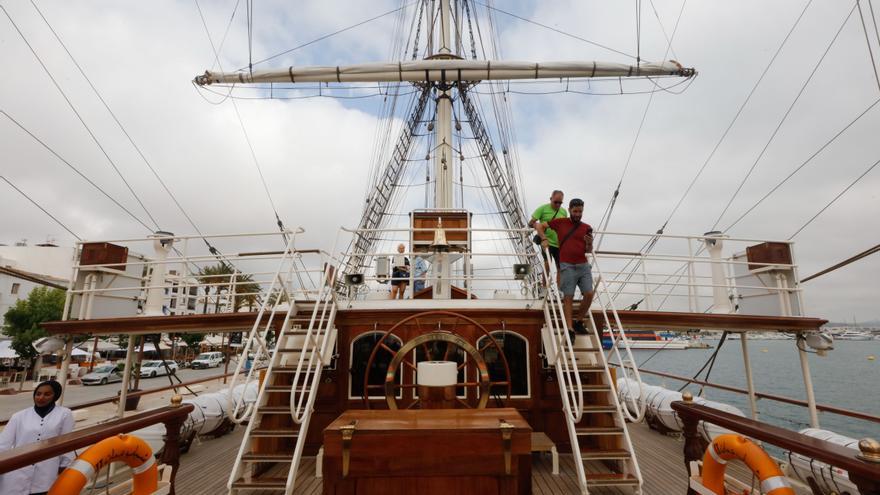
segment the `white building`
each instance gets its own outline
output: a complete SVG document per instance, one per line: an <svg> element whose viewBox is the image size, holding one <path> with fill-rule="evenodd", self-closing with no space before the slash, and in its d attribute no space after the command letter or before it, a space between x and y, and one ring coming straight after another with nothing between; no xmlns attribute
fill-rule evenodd
<svg viewBox="0 0 880 495"><path fill-rule="evenodd" d="M50 245L31 246L18 245L14 246L0 246L0 325L2 325L2 315L19 300L26 299L31 291L36 287L47 286L66 289L68 285L73 263L74 248L70 247L66 248Z"/></svg>

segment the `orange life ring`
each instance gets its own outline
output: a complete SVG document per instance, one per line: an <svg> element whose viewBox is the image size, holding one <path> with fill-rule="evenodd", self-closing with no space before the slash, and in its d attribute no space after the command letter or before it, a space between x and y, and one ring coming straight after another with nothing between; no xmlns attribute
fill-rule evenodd
<svg viewBox="0 0 880 495"><path fill-rule="evenodd" d="M111 463L117 461L126 463L132 470L133 476L133 486L132 495L148 495L154 493L158 488L158 469L151 449L147 443L139 437L121 434L114 437L107 438L90 447L84 452L60 474L49 491L47 495L70 495L79 494L96 473Z"/></svg>
<svg viewBox="0 0 880 495"><path fill-rule="evenodd" d="M726 464L728 460L740 459L748 466L761 482L761 491L767 495L795 495L795 491L789 486L788 482L778 465L762 448L743 436L732 434L726 434L716 437L706 450L703 459L702 484L717 495L725 495L724 482Z"/></svg>

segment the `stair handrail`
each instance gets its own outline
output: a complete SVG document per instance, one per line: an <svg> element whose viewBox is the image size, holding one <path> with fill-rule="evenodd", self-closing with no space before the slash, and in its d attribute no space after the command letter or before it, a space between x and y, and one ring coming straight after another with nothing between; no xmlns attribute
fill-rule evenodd
<svg viewBox="0 0 880 495"><path fill-rule="evenodd" d="M557 283L557 271L551 255L548 248L542 248L544 255L548 261L549 271L544 272L544 282L546 290L544 307L545 315L545 322L552 336L550 340L555 361L552 365L557 369L558 380L560 388L560 395L563 399L563 408L573 422L577 423L581 421L583 414L583 407L584 403L583 392L575 354L574 345L569 336L569 330L564 313L562 300ZM561 321L562 325L561 330L556 326L555 321Z"/></svg>
<svg viewBox="0 0 880 495"><path fill-rule="evenodd" d="M288 303L287 320L294 306L294 302L285 285L280 278L281 272L295 250L295 243L297 235L304 232L303 228L299 227L293 231L287 230L288 240L269 288L266 292L255 320L247 339L243 344L241 354L230 382L227 396L228 406L227 417L236 424L240 424L249 418L252 414L257 402L247 403L243 393L237 402L234 397L233 390L238 382L243 367L255 343L260 347L255 350L256 355L254 364L258 361L257 357L262 356L271 357L271 352L266 344L268 333L272 329L275 316L282 300L281 294L287 295ZM252 382L257 366L251 366L244 379L245 384ZM260 332L260 326L267 309L271 305L272 307L265 325ZM280 288L276 293L276 286Z"/></svg>
<svg viewBox="0 0 880 495"><path fill-rule="evenodd" d="M292 419L297 424L302 424L304 418L312 406L313 400L312 396L316 391L315 382L319 377L318 370L326 365L323 360L328 346L333 344L329 340L337 308L335 291L333 290L335 279L335 271L329 262L323 273L323 282L314 306L294 376L292 389L290 395L290 402ZM299 378L303 370L304 363L308 373L306 377L307 385L302 388L303 394L298 391ZM306 353L309 357L306 362Z"/></svg>
<svg viewBox="0 0 880 495"><path fill-rule="evenodd" d="M621 407L623 414L633 423L641 422L645 416L647 408L647 402L642 400L645 393L644 388L635 359L632 353L630 344L612 297L606 295L610 293L598 261L598 256L592 255L592 267L596 274L598 283L603 290L594 290L595 297L599 307L611 340L611 346L605 358L607 363L613 352L626 379L627 375L627 370L631 371L639 388L638 395L627 398L636 412L634 416L629 407ZM601 343L601 334L600 327L593 316L592 311L588 308L588 315L595 330L597 337ZM622 343L628 360L621 359L618 342ZM607 302L602 301L607 298Z"/></svg>

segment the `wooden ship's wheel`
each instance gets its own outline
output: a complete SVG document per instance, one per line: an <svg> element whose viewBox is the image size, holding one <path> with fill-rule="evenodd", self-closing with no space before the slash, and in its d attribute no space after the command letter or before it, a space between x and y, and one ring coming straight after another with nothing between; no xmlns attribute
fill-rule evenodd
<svg viewBox="0 0 880 495"><path fill-rule="evenodd" d="M367 362L367 369L372 369L379 353L388 353L392 356L385 375L384 385L370 384L368 372L364 377L364 399L367 409L371 407L369 397L371 391L383 390L389 410L399 409L397 395L403 389L415 389L417 385L418 363L414 362L417 348L421 350L427 360L447 361L454 355L463 355L457 370L466 369L469 362L474 373L470 378L467 373L454 386L456 390L473 388L479 399L476 408L485 408L491 395L503 390L501 396L510 399L512 388L509 367L501 346L483 325L464 315L448 311L429 311L412 315L398 322L383 334L374 347ZM485 337L485 343L477 347L455 332L460 321L471 325L478 330L477 343ZM501 380L492 380L487 363L487 352L502 365L503 375ZM391 347L397 342L405 340L402 335L413 323L419 331L419 335L407 341L397 350ZM414 376L413 383L397 382L402 366L413 370ZM421 324L424 319L435 319L450 316L453 320L449 330L444 329L442 323ZM421 398L417 397L405 409L419 408ZM457 403L466 408L474 407L466 401L456 397ZM438 330L422 333L422 328L430 328L437 324Z"/></svg>

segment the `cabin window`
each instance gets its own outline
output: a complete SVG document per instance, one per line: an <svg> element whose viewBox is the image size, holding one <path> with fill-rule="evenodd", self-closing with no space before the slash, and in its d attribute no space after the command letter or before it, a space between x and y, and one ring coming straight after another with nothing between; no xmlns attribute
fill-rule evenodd
<svg viewBox="0 0 880 495"><path fill-rule="evenodd" d="M494 331L489 334L500 346L507 361L512 385L511 392L511 397L530 397L528 341L519 334L507 331ZM483 336L477 343L477 349L486 348L483 355L487 365L491 381L505 381L505 374L503 361L498 357L496 348L487 341L488 337ZM502 387L493 387L492 394L506 394Z"/></svg>
<svg viewBox="0 0 880 495"><path fill-rule="evenodd" d="M377 353L370 370L366 370L371 353L384 334L383 332L372 332L361 335L354 339L351 345L350 362L349 399L356 399L364 397L364 375L368 374L369 385L384 386L386 373L393 356L386 350L380 349ZM384 341L387 346L396 352L402 347L402 342L396 336L391 336ZM385 398L383 389L376 388L370 390L370 398ZM400 383L401 376L399 369L396 378L396 383Z"/></svg>
<svg viewBox="0 0 880 495"><path fill-rule="evenodd" d="M11 294L14 295L18 294L19 293L20 285L19 283L12 283L11 288Z"/></svg>

